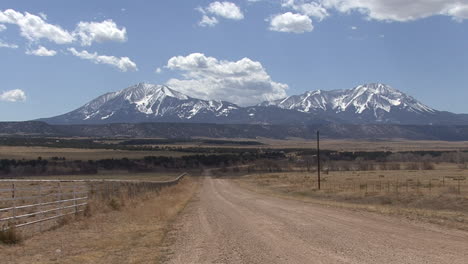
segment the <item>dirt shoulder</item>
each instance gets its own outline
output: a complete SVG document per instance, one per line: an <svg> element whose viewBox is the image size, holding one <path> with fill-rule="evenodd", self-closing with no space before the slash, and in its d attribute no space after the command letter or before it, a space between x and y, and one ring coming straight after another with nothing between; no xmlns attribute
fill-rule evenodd
<svg viewBox="0 0 468 264"><path fill-rule="evenodd" d="M436 206L441 203L454 203L454 207L460 207L459 203L467 203L464 197L451 197L442 196L424 197L416 195L394 194L379 196L370 196L351 194L341 194L312 191L295 190L295 186L291 186L287 183L279 184L244 176L233 180L238 186L260 194L294 200L321 205L358 211L364 211L399 217L418 222L424 222L461 230L468 231L468 214L465 207L460 210L441 209L452 207L446 204L440 208Z"/></svg>

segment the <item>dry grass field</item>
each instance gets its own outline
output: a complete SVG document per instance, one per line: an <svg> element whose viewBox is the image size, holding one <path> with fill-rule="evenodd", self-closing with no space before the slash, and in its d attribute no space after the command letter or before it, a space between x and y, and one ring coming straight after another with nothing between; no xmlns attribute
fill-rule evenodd
<svg viewBox="0 0 468 264"><path fill-rule="evenodd" d="M428 150L439 151L445 151L468 150L468 141L417 141L393 139L383 140L345 140L329 139L323 138L320 143L322 149L341 151L420 151ZM269 139L258 139L256 140L269 147L280 148L289 148L312 149L316 149L316 141L314 140L294 139L281 140Z"/></svg>
<svg viewBox="0 0 468 264"><path fill-rule="evenodd" d="M8 228L13 220L16 225L21 224L26 225L15 230L22 238L30 237L61 224L62 218L57 218L30 225L27 223L38 221L47 218L53 218L60 214L72 215L85 209L85 205L88 200L97 197L103 199L107 199L116 197L123 201L127 200L130 190L126 183L126 180L150 183L151 182L161 182L174 180L181 174L171 173L146 173L134 174L124 173L120 174L110 173L109 174L89 175L74 175L39 177L28 177L24 180L0 180L0 219L11 218L11 220L4 220L0 221L0 229ZM15 207L13 210L1 209ZM60 200L65 200L65 202L56 203ZM23 217L15 218L15 216L25 216ZM133 190L131 195L136 194Z"/></svg>
<svg viewBox="0 0 468 264"><path fill-rule="evenodd" d="M49 159L53 157L64 157L68 160L82 160L115 159L125 158L134 159L144 158L146 156L165 156L178 157L186 155L190 155L193 153L187 153L176 151L141 151L119 150L95 149L67 148L34 147L14 146L0 146L0 159L36 159L41 156L44 159Z"/></svg>
<svg viewBox="0 0 468 264"><path fill-rule="evenodd" d="M323 149L341 151L425 151L429 150L438 151L447 151L468 150L468 141L423 141L391 139L385 140L351 140L327 139L325 138L321 140L321 145ZM233 147L237 148L282 149L316 149L316 139L309 139L309 140L297 138L280 139L260 138L253 139L241 138L236 139L228 138L216 138L216 140L228 140L233 142L238 141L243 142L254 141L262 143L264 145L253 145L233 144L223 145L187 142L187 143L162 144L156 145L149 144L144 146L158 147L162 148L166 147L189 148L220 148ZM112 144L119 143L119 141L106 142ZM199 138L209 140L214 138Z"/></svg>
<svg viewBox="0 0 468 264"><path fill-rule="evenodd" d="M295 172L257 173L243 176L236 181L243 186L255 191L297 199L303 199L330 205L363 209L391 214L403 215L409 218L416 218L468 230L468 170L459 168L454 164L438 164L434 170L415 170L335 171L327 173L322 173L321 190L317 190L317 174L312 172ZM455 179L466 179L461 181Z"/></svg>
<svg viewBox="0 0 468 264"><path fill-rule="evenodd" d="M0 146L0 159L36 159L40 157L44 159L50 159L56 157L63 157L69 160L84 160L117 159L125 158L134 159L140 159L146 156L163 156L178 157L197 154L193 152L184 152L183 148L219 149L217 148L274 149L280 150L295 149L316 149L316 140L292 139L283 140L275 139L258 138L254 140L264 145L219 145L184 143L149 145L139 145L146 147L157 147L160 149L152 150L122 150L100 149L72 148L41 147L39 146ZM360 140L333 140L323 139L321 142L322 149L351 152L356 151L445 151L464 151L468 150L468 142L426 141L390 140L380 140L376 141ZM243 142L250 141L253 139L236 139ZM170 148L178 148L179 150L171 152ZM120 142L118 141L106 142L112 144ZM231 139L229 140L235 142L235 140Z"/></svg>
<svg viewBox="0 0 468 264"><path fill-rule="evenodd" d="M11 246L0 245L0 258L3 263L156 263L161 254L161 242L165 234L168 223L182 210L198 188L198 182L191 178L184 178L179 184L172 187L168 187L156 193L147 193L136 198L132 199L119 200L119 207L99 200L92 201L86 216L62 226L25 240L19 244Z"/></svg>

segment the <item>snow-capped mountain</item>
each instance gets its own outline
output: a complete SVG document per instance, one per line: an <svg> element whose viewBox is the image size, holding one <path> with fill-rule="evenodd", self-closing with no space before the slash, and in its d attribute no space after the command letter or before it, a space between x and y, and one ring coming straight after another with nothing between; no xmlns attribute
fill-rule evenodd
<svg viewBox="0 0 468 264"><path fill-rule="evenodd" d="M280 108L321 115L333 116L340 119L344 122L355 123L386 123L409 124L420 124L443 123L445 118L452 115L450 113L438 111L422 103L400 91L384 84L375 83L358 86L352 89L324 91L322 90L310 91L300 95L295 95L279 100L261 103L260 106L275 106Z"/></svg>
<svg viewBox="0 0 468 264"><path fill-rule="evenodd" d="M407 110L408 111L422 113L433 113L435 110L419 102L413 98L387 85L383 84L374 83L372 84L361 85L349 90L340 90L324 91L320 90L307 92L304 94L291 96L283 99L265 103L268 105L275 105L284 109L292 109L304 112L312 112L318 110L327 111L331 110L337 113L351 110L356 113L361 114L367 110L373 111L376 117L378 117L378 111L382 110L388 113L395 107Z"/></svg>
<svg viewBox="0 0 468 264"><path fill-rule="evenodd" d="M73 111L63 115L44 120L50 123L72 124L79 123L103 123L128 122L132 123L137 122L166 121L171 122L186 120L202 121L209 119L214 119L227 116L232 112L241 108L237 105L224 101L204 100L193 98L162 85L156 85L141 83L119 91L105 94L95 99L81 107Z"/></svg>
<svg viewBox="0 0 468 264"><path fill-rule="evenodd" d="M352 89L326 91L320 90L307 92L301 95L290 96L280 100L265 102L256 106L242 107L224 101L204 100L191 97L163 85L141 83L122 90L105 94L95 99L74 111L58 116L39 120L52 124L89 124L112 123L167 122L204 123L237 124L286 124L303 125L333 123L368 124L384 123L389 124L414 124L419 125L428 124L441 125L468 124L468 116L438 111L391 87L383 84L369 84L358 86Z"/></svg>

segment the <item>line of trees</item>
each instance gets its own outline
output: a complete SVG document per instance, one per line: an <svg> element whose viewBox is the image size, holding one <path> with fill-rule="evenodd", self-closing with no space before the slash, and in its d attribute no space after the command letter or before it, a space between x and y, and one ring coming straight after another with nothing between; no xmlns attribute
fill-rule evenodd
<svg viewBox="0 0 468 264"><path fill-rule="evenodd" d="M4 159L0 160L0 176L7 176L53 175L80 174L94 174L105 171L151 172L154 171L165 171L178 170L197 169L209 167L217 168L224 167L245 165L259 159L272 160L279 160L286 159L284 153L276 152L253 153L245 152L246 153L233 154L209 155L203 154L178 157L156 156L148 156L141 159L130 159L126 158L118 159L107 159L83 161L81 160L67 160L64 158L57 157L47 160L40 158L33 160L26 160Z"/></svg>

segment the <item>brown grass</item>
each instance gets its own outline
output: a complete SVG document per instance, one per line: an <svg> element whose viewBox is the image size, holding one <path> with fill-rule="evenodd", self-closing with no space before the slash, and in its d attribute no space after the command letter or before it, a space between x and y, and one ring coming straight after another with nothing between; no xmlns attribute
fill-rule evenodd
<svg viewBox="0 0 468 264"><path fill-rule="evenodd" d="M343 151L390 151L394 152L403 151L419 151L424 150L445 151L468 150L468 141L460 141L456 142L450 141L425 141L389 139L385 140L355 140L323 139L321 142L321 148L323 149ZM265 144L265 147L280 148L293 148L316 149L316 140L308 140L295 138L293 139L284 140L268 139L256 139L256 140Z"/></svg>
<svg viewBox="0 0 468 264"><path fill-rule="evenodd" d="M36 159L40 157L47 159L54 157L64 157L69 160L84 160L115 159L127 158L132 159L140 159L146 156L165 156L178 157L188 155L193 155L193 153L187 153L176 151L129 151L123 150L89 149L67 148L37 147L11 146L0 146L0 159Z"/></svg>
<svg viewBox="0 0 468 264"><path fill-rule="evenodd" d="M191 178L184 178L178 185L162 189L159 193L146 193L133 200L127 198L123 205L119 200L115 200L122 206L121 210L112 210L108 204L96 200L86 209L88 217L84 217L78 221L74 221L53 231L49 231L26 240L19 246L0 246L0 259L8 263L156 263L160 253L159 247L164 236L166 226L185 206L195 192L198 186L198 182Z"/></svg>
<svg viewBox="0 0 468 264"><path fill-rule="evenodd" d="M452 177L468 176L468 171L459 169L454 165L441 165L433 170L425 171L348 171L332 172L322 175L322 190L317 190L316 174L302 172L250 174L240 178L237 182L243 186L255 191L295 199L308 200L313 202L342 207L368 210L387 214L402 215L409 218L424 220L458 228L468 230L468 181L461 182L461 193L458 194L458 182L454 181Z"/></svg>

